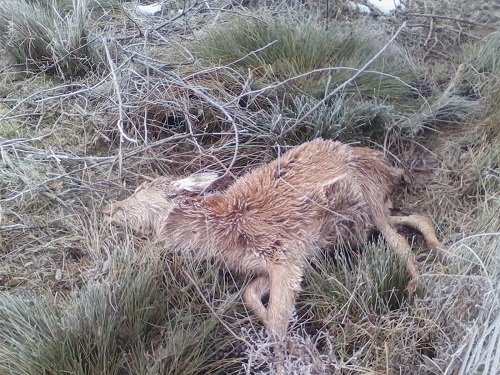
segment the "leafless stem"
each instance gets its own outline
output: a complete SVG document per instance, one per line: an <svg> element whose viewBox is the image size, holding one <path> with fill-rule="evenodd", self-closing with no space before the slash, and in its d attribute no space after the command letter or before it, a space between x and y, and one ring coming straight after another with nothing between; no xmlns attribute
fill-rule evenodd
<svg viewBox="0 0 500 375"><path fill-rule="evenodd" d="M157 31L172 23L176 20L179 19L184 16L190 11L200 4L197 0L191 7L182 9L182 12L175 16L158 26L153 29L153 30Z"/></svg>
<svg viewBox="0 0 500 375"><path fill-rule="evenodd" d="M494 29L495 27L492 25L485 24L472 21L455 17L440 15L431 14L413 13L408 13L407 16L423 17L427 17L445 19L457 21L479 26L484 27L486 27Z"/></svg>
<svg viewBox="0 0 500 375"><path fill-rule="evenodd" d="M233 127L235 147L232 159L224 174L219 178L221 179L229 174L236 161L239 149L239 131L235 121L232 115L227 111L226 106L217 102L208 95L201 90L193 86L187 85L178 77L178 81L174 83L188 89L217 109L222 113L227 120Z"/></svg>

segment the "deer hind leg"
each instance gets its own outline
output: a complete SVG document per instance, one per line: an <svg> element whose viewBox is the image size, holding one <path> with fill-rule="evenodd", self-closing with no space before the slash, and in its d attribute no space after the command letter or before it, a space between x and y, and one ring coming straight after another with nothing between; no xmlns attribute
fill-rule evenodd
<svg viewBox="0 0 500 375"><path fill-rule="evenodd" d="M418 267L411 250L411 248L407 240L395 230L388 218L386 216L382 219L375 220L375 225L376 227L384 237L390 247L399 255L407 260L407 269L411 276L411 279L407 286L407 290L411 293L416 290L418 279Z"/></svg>
<svg viewBox="0 0 500 375"><path fill-rule="evenodd" d="M269 336L275 343L273 345L276 365L275 370L277 375L285 375L284 363L287 344L285 340L290 320L295 307L296 297L300 289L300 285L302 278L302 272L301 267L291 263L285 264L282 263L269 265L269 284L270 288L269 295L269 302L267 307L265 323Z"/></svg>
<svg viewBox="0 0 500 375"><path fill-rule="evenodd" d="M448 257L447 247L444 246L437 238L434 226L430 218L426 216L418 214L413 214L408 216L391 216L390 221L392 225L403 225L414 228L422 233L429 249L438 257L441 262L447 263Z"/></svg>

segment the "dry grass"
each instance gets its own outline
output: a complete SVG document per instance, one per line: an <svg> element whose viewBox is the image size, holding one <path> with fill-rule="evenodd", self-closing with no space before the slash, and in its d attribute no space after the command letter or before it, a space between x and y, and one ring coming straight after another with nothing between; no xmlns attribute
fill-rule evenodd
<svg viewBox="0 0 500 375"><path fill-rule="evenodd" d="M271 86L317 65L298 66L292 58L270 81L264 81L277 67L251 76L247 69L254 64L275 64L282 50L269 61L260 56L241 65L233 63L244 51L221 64L207 63L193 57L191 44L181 38L209 35L203 25L218 22L222 33L227 15L216 10L226 3L189 2L185 15L152 32L150 40L106 40L101 73L89 71L84 80L59 82L42 75L25 75L22 81L14 68L3 69L0 117L0 374L54 374L64 372L79 374L234 374L273 373L272 349L261 327L247 315L239 299L238 286L247 282L219 271L221 264L194 263L144 239L103 227L98 212L104 203L127 194L146 176L168 172L180 175L205 168L227 174L221 188L249 166L262 164L289 146L320 135L371 144L382 143L413 180L395 196L402 211L427 211L435 221L441 237L450 247L451 265L441 264L420 251L422 285L416 297L409 299L404 290L406 275L398 259L376 240L350 257L333 252L311 262L297 309L286 366L289 374L328 373L494 374L498 367L500 255L499 189L500 139L498 132L498 101L494 100L498 78L495 59L496 35L475 46L472 56L482 56L482 60L465 57L443 70L428 68L429 82L442 82L432 86L432 95L406 98L412 110L396 108L392 100L373 97L366 101L360 91L345 93L325 102L303 87ZM132 34L165 23L165 18L134 19ZM298 127L293 121L320 103L315 112ZM351 64L359 68L377 48L373 48ZM417 250L423 250L420 237L405 231ZM454 106L465 116L449 116L450 100ZM249 48L264 47L269 39L264 38ZM473 67L458 75L460 63ZM470 110L475 104L481 104L482 114ZM473 88L476 98L463 98ZM177 9L168 9L168 16L176 17ZM123 26L108 28L110 35ZM248 14L232 7L231 13ZM332 59L321 64L337 66ZM269 20L261 8L259 17ZM329 77L316 78L322 84ZM314 34L319 46L323 39Z"/></svg>

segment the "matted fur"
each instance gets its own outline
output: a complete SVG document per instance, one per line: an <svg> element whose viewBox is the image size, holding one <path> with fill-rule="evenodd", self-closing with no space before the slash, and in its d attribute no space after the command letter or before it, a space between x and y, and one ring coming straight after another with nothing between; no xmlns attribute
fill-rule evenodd
<svg viewBox="0 0 500 375"><path fill-rule="evenodd" d="M442 249L430 220L418 214L400 218L390 216L390 196L395 185L399 183L403 174L402 170L393 167L383 153L363 147L353 147L334 141L317 139L294 148L269 164L257 168L240 178L224 192L208 196L193 196L193 192L202 192L218 177L213 173L194 175L178 181L171 177L161 177L141 185L131 197L103 208L112 224L126 226L139 233L152 234L168 247L191 253L200 258L220 258L230 270L255 276L243 293L244 301L249 310L261 319L270 331L280 337L285 336L303 274L304 259L321 249L344 242L354 245L364 242L373 229L379 230L394 250L407 258L407 265L412 278L408 287L414 290L418 272L409 244L393 227L397 224L410 225L422 231L429 246L436 250ZM262 304L262 299L269 292L268 308Z"/></svg>

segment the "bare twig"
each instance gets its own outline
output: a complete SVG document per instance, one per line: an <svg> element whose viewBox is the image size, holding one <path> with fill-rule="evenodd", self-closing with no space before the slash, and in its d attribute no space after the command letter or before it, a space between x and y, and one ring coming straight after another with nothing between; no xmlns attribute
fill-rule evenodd
<svg viewBox="0 0 500 375"><path fill-rule="evenodd" d="M69 87L81 87L84 85L78 84L66 84L64 85L63 85L46 89L37 91L34 93L18 101L16 99L17 103L17 104L13 106L13 107L0 117L0 121L1 121L8 118L8 116L23 104L32 98L33 98L43 93L46 93L56 91L61 89L65 89Z"/></svg>
<svg viewBox="0 0 500 375"><path fill-rule="evenodd" d="M120 89L117 76L115 70L114 62L113 62L107 45L103 37L102 41L105 49L105 50L111 74L113 81L118 102L118 109L119 117L117 121L117 126L120 134L120 138L118 154L119 173L121 174L123 163L122 146L124 138L125 139L133 143L138 143L138 141L134 139L129 137L124 131L123 126L123 107Z"/></svg>
<svg viewBox="0 0 500 375"><path fill-rule="evenodd" d="M478 36L467 32L461 29L463 28L459 25L460 29L461 30L458 30L449 25L442 25L443 28L450 30L458 34L459 42L460 43L461 42L460 37L462 35L464 35L472 39L478 40L482 40L482 38Z"/></svg>
<svg viewBox="0 0 500 375"><path fill-rule="evenodd" d="M130 142L134 143L138 143L138 141L130 137L124 132L123 127L123 105L121 95L121 91L119 86L114 63L112 59L107 45L103 38L103 45L104 45L107 58L113 80L113 84L115 88L116 93L118 102L118 106L119 118L117 122L117 126L119 130L121 139L120 144L125 139Z"/></svg>
<svg viewBox="0 0 500 375"><path fill-rule="evenodd" d="M434 27L434 19L435 18L431 17L429 23L429 31L426 39L423 45L426 47L432 35Z"/></svg>
<svg viewBox="0 0 500 375"><path fill-rule="evenodd" d="M208 95L198 88L190 85L186 85L179 76L174 84L187 89L191 91L214 107L220 111L233 127L234 135L235 149L230 163L225 172L219 179L226 177L230 172L236 161L239 149L239 131L235 121L232 115L227 111L226 106L219 103L213 99Z"/></svg>
<svg viewBox="0 0 500 375"><path fill-rule="evenodd" d="M39 141L52 135L54 133L50 133L48 134L43 135L33 138L29 139L27 138L7 139L0 137L0 147L6 147L21 144Z"/></svg>
<svg viewBox="0 0 500 375"><path fill-rule="evenodd" d="M182 18L184 16L193 9L199 5L200 5L200 2L196 1L195 2L191 7L182 9L182 12L175 16L158 26L153 29L153 30L157 31L169 25L178 19Z"/></svg>

